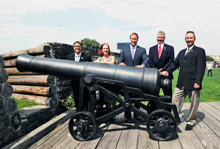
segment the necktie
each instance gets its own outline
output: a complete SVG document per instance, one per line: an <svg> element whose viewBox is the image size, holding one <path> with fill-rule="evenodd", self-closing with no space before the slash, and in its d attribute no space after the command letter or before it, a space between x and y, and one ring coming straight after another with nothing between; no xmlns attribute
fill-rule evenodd
<svg viewBox="0 0 220 149"><path fill-rule="evenodd" d="M160 59L162 52L161 45L159 45L158 54L159 59Z"/></svg>
<svg viewBox="0 0 220 149"><path fill-rule="evenodd" d="M190 51L190 49L187 49L186 53L185 54L186 57L189 53Z"/></svg>
<svg viewBox="0 0 220 149"><path fill-rule="evenodd" d="M132 47L132 60L134 60L135 52L135 47Z"/></svg>

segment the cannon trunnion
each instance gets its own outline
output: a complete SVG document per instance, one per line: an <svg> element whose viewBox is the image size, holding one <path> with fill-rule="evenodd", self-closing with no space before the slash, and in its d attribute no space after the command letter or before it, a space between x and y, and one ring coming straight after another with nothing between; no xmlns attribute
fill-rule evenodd
<svg viewBox="0 0 220 149"><path fill-rule="evenodd" d="M145 120L147 128L151 138L157 140L169 140L176 137L177 125L180 121L176 107L174 104L163 102L170 98L169 96L157 96L161 87L169 87L170 83L167 79L163 79L159 74L157 69L139 69L132 67L127 67L115 65L109 65L87 62L78 62L55 59L33 57L26 54L21 54L16 61L16 65L19 71L30 71L44 73L80 81L80 89L78 110L72 117L69 122L69 130L71 135L77 140L83 141L91 139L95 136L98 126L106 121L125 111L131 111ZM101 94L117 102L117 106L106 106L108 105L104 99L98 99L96 93L98 90ZM147 101L153 103L154 107L151 107L142 103ZM134 103L147 111L147 113L133 106ZM169 108L173 110L174 116L168 111L164 109Z"/></svg>

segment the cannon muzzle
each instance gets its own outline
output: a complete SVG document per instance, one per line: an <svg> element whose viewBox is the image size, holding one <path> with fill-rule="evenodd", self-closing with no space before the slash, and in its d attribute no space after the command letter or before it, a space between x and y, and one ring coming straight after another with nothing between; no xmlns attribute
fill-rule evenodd
<svg viewBox="0 0 220 149"><path fill-rule="evenodd" d="M170 87L170 80L161 78L157 69L147 68L143 69L139 69L134 67L114 65L110 65L90 62L77 62L73 61L56 59L35 57L25 54L23 54L17 57L16 66L19 71L28 71L41 73L48 74L74 80L78 80L88 74L92 74L97 77L114 80L123 81L126 85L130 87L134 87L142 90L142 92L154 95L158 95L161 87Z"/></svg>

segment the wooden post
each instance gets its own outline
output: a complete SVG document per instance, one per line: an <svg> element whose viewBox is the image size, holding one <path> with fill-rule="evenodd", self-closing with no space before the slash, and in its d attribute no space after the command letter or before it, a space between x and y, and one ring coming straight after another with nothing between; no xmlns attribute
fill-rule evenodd
<svg viewBox="0 0 220 149"><path fill-rule="evenodd" d="M48 86L52 87L53 86L55 85L55 81L56 77L51 75L49 75L47 79Z"/></svg>
<svg viewBox="0 0 220 149"><path fill-rule="evenodd" d="M12 93L13 93L13 89L11 85L9 83L5 82L6 83L0 83L0 92L6 97L11 97Z"/></svg>
<svg viewBox="0 0 220 149"><path fill-rule="evenodd" d="M50 96L49 89L49 87L33 86L17 85L12 85L13 89L13 93L28 94L33 94L43 96Z"/></svg>
<svg viewBox="0 0 220 149"><path fill-rule="evenodd" d="M16 67L12 67L14 68L5 68L5 69L8 73L10 75L32 75L39 74L41 73L29 72L19 72Z"/></svg>
<svg viewBox="0 0 220 149"><path fill-rule="evenodd" d="M24 50L13 52L2 54L2 57L5 59L11 59L16 57L21 54L26 53L32 55L46 54L44 52L43 46L44 48L44 45L48 45L46 44L41 44L37 46L37 47L25 50Z"/></svg>
<svg viewBox="0 0 220 149"><path fill-rule="evenodd" d="M46 104L46 105L52 107L53 108L58 106L58 99L55 97L49 97L48 99L47 97Z"/></svg>
<svg viewBox="0 0 220 149"><path fill-rule="evenodd" d="M16 65L16 58L12 59L6 60L4 62L4 66L5 68L10 67L15 67ZM41 55L37 55L36 57L45 57L45 54Z"/></svg>
<svg viewBox="0 0 220 149"><path fill-rule="evenodd" d="M19 76L9 76L8 80L6 81L9 83L15 85L27 85L42 86L48 86L48 81L47 81L49 76L47 75L21 75Z"/></svg>
<svg viewBox="0 0 220 149"><path fill-rule="evenodd" d="M17 104L15 100L12 98L6 98L5 105L5 107L6 111L12 115L16 112L17 108Z"/></svg>
<svg viewBox="0 0 220 149"><path fill-rule="evenodd" d="M4 60L2 56L0 54L0 68L3 68L4 66Z"/></svg>
<svg viewBox="0 0 220 149"><path fill-rule="evenodd" d="M36 102L36 103L45 105L46 101L46 99L49 97L43 96L29 95L21 94L13 93L12 96L13 97L20 99L27 99L27 100Z"/></svg>
<svg viewBox="0 0 220 149"><path fill-rule="evenodd" d="M0 83L5 82L6 82L6 81L8 78L8 73L4 68L0 68Z"/></svg>

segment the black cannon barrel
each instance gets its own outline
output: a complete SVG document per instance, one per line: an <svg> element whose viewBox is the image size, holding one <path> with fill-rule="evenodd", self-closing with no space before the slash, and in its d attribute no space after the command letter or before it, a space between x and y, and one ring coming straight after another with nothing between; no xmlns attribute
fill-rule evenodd
<svg viewBox="0 0 220 149"><path fill-rule="evenodd" d="M159 93L160 87L169 87L170 83L167 79L162 79L157 69L149 69L151 68L139 69L134 67L114 65L110 65L90 62L77 62L57 59L45 58L30 56L26 54L23 54L17 57L16 66L19 71L29 71L43 73L58 76L64 77L69 79L78 80L83 77L87 74L92 74L97 77L114 80L123 81L127 86L132 87L139 88L145 93L156 95Z"/></svg>

